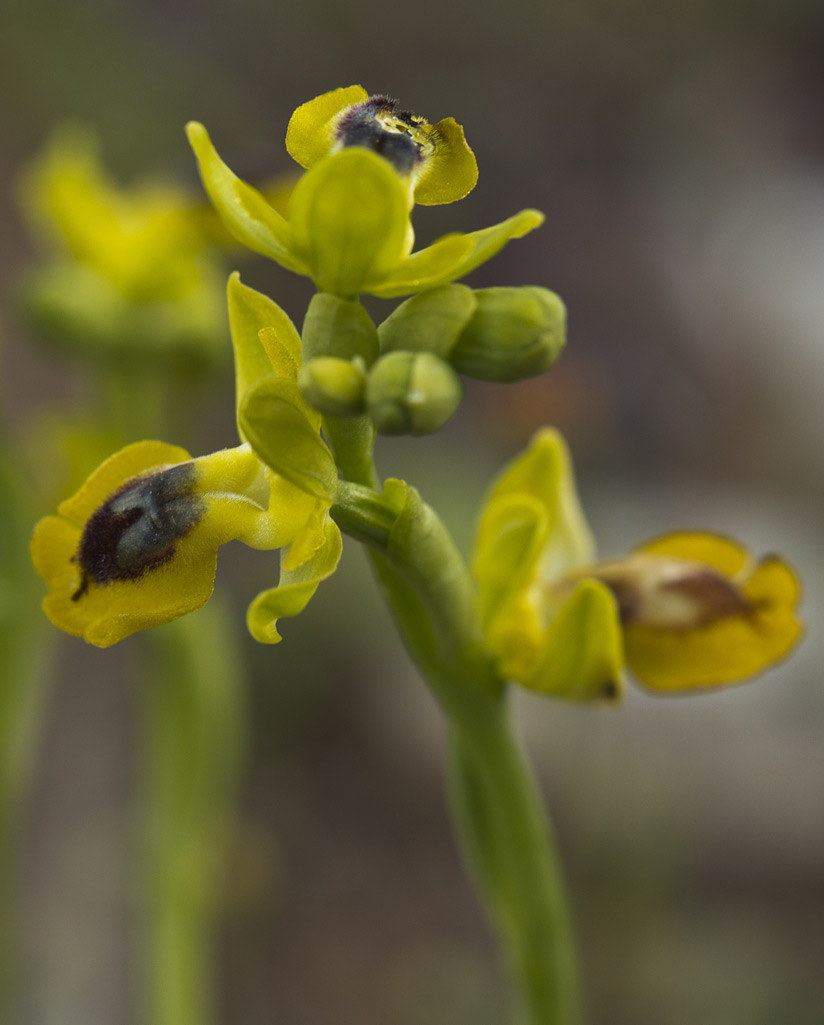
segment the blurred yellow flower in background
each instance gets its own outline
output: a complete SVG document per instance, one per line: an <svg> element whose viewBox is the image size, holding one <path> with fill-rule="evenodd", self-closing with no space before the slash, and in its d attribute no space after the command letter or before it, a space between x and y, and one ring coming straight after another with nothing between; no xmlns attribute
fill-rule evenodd
<svg viewBox="0 0 824 1025"><path fill-rule="evenodd" d="M206 218L192 193L159 180L120 188L110 178L102 165L97 140L91 132L75 127L57 131L43 152L25 171L20 182L23 210L44 254L38 265L29 271L24 282L24 301L31 321L48 338L103 359L136 362L161 359L181 363L187 371L219 360L225 335L225 311L222 303L223 275Z"/></svg>

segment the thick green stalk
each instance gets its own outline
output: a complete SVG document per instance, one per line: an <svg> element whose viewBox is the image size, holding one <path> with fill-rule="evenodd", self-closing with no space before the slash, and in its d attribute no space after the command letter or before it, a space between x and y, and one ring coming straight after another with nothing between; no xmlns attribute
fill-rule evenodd
<svg viewBox="0 0 824 1025"><path fill-rule="evenodd" d="M215 599L198 613L151 632L153 663L143 693L141 801L141 891L143 974L141 993L144 1005L140 1020L148 1025L212 1025L216 1022L214 936L233 799L242 751L244 709L243 674L236 639L222 607Z"/></svg>
<svg viewBox="0 0 824 1025"><path fill-rule="evenodd" d="M449 739L449 779L452 810L461 831L465 856L501 942L515 995L516 1021L521 1025L570 1025L582 1021L576 959L562 871L554 839L539 794L513 736L504 700L479 700L471 722L451 716Z"/></svg>
<svg viewBox="0 0 824 1025"><path fill-rule="evenodd" d="M507 711L504 687L483 644L474 604L474 589L468 570L441 521L411 488L404 511L392 518L392 509L374 489L377 479L363 450L353 458L350 445L337 445L337 424L327 422L327 432L343 475L358 484L342 482L332 513L343 530L370 546L377 577L405 642L443 710L448 726L450 803L468 865L501 943L514 992L517 1025L578 1025L581 1015L576 960L560 863L538 791L514 739Z"/></svg>

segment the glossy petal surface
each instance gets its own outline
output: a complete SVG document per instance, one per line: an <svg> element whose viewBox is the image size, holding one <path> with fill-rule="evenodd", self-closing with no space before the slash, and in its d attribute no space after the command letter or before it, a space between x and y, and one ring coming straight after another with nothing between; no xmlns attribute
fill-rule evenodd
<svg viewBox="0 0 824 1025"><path fill-rule="evenodd" d="M368 97L367 91L357 84L349 87L339 88L323 94L301 105L294 112L287 127L286 144L287 150L294 160L303 167L308 169L330 153L334 140L334 125L337 117L348 106L365 101Z"/></svg>
<svg viewBox="0 0 824 1025"><path fill-rule="evenodd" d="M426 161L415 185L415 201L422 205L436 205L450 203L464 198L476 185L478 178L478 166L473 152L466 142L463 128L452 118L445 118L432 127L432 136L435 146L433 155Z"/></svg>

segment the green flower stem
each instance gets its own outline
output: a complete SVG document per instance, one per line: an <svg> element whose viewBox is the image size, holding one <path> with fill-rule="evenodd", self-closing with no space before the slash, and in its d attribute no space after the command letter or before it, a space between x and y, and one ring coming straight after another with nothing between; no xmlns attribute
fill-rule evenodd
<svg viewBox="0 0 824 1025"><path fill-rule="evenodd" d="M468 570L438 516L409 488L405 506L400 512L375 489L377 479L364 451L354 457L346 444L338 446L337 424L326 424L326 432L346 481L341 483L331 513L343 530L368 545L380 584L407 646L444 712L448 726L448 775L450 803L468 865L501 943L515 994L517 1025L577 1025L581 1018L576 961L561 867L538 792L514 738L507 710L506 693L482 641L474 606L474 589ZM348 474L354 470L361 478L356 484Z"/></svg>
<svg viewBox="0 0 824 1025"><path fill-rule="evenodd" d="M235 637L222 607L215 599L199 612L147 634L154 662L144 693L142 736L144 744L141 786L141 848L143 973L141 993L145 1005L139 1019L147 1025L212 1025L216 1020L215 994L214 933L232 804L243 747L243 676Z"/></svg>
<svg viewBox="0 0 824 1025"><path fill-rule="evenodd" d="M470 720L450 717L449 748L449 778L451 806L462 837L465 857L500 940L515 995L515 1020L521 1025L572 1025L582 1020L577 963L561 866L553 836L538 791L515 741L505 702L481 698Z"/></svg>

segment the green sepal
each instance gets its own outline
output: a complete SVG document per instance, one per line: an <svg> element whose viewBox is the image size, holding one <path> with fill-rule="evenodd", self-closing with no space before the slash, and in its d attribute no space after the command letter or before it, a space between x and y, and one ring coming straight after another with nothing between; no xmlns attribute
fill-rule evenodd
<svg viewBox="0 0 824 1025"><path fill-rule="evenodd" d="M383 281L372 283L364 290L382 298L392 298L440 286L463 277L495 255L509 240L521 237L538 227L544 221L544 215L536 210L526 209L496 225L468 234L448 235L400 262Z"/></svg>
<svg viewBox="0 0 824 1025"><path fill-rule="evenodd" d="M287 269L302 274L309 274L307 266L294 251L291 226L266 200L261 193L237 177L221 159L212 144L206 129L202 124L192 121L186 125L187 136L197 158L201 177L209 197L227 229L239 241L254 251L275 260Z"/></svg>
<svg viewBox="0 0 824 1025"><path fill-rule="evenodd" d="M375 153L354 147L324 158L307 172L296 187L290 205L290 220L295 247L320 290L351 298L365 290L365 284L371 280L380 279L404 256L408 224L408 208L404 189L391 165Z"/></svg>
<svg viewBox="0 0 824 1025"><path fill-rule="evenodd" d="M502 382L515 382L546 371L557 359L565 343L565 306L558 296L544 288L527 286L514 288L491 288L475 291L477 308L450 353L449 359L459 372L477 379Z"/></svg>
<svg viewBox="0 0 824 1025"><path fill-rule="evenodd" d="M465 236L473 242L473 248L449 280L464 276L497 254L510 240L522 237L539 227L545 220L544 213L534 209L525 209L502 222L469 234Z"/></svg>
<svg viewBox="0 0 824 1025"><path fill-rule="evenodd" d="M460 336L473 317L477 304L473 291L467 285L449 284L420 293L400 304L378 329L382 353L397 350L428 351L447 359Z"/></svg>
<svg viewBox="0 0 824 1025"><path fill-rule="evenodd" d="M357 300L343 298L328 292L318 292L312 299L307 310L302 332L304 356L305 361L320 356L333 356L348 360L359 357L369 366L376 360L379 350L378 331L366 310Z"/></svg>
<svg viewBox="0 0 824 1025"><path fill-rule="evenodd" d="M598 581L590 579L580 582L572 594L560 607L545 633L539 662L530 677L517 681L527 688L548 695L579 701L616 701L622 699L624 688L624 656L622 632L616 599L608 587Z"/></svg>
<svg viewBox="0 0 824 1025"><path fill-rule="evenodd" d="M277 378L266 378L254 384L242 400L240 414L241 429L260 459L276 472L304 491L330 503L336 491L337 469L333 457L307 413L308 408L295 383Z"/></svg>
<svg viewBox="0 0 824 1025"><path fill-rule="evenodd" d="M464 389L462 381L452 367L438 356L428 352L394 351L381 356L370 371L366 385L366 400L368 412L379 432L392 435L403 434L423 435L440 430L457 410L463 397Z"/></svg>
<svg viewBox="0 0 824 1025"><path fill-rule="evenodd" d="M322 524L320 528L322 541L312 556L293 568L287 568L294 548L303 540L298 538L283 555L279 586L265 591L258 595L250 605L247 614L247 625L252 636L261 643L278 643L282 638L276 627L279 618L296 616L306 607L320 583L331 575L337 567L342 549L342 539L338 528L324 510ZM310 528L317 532L317 526L312 524Z"/></svg>
<svg viewBox="0 0 824 1025"><path fill-rule="evenodd" d="M365 284L363 291L382 298L394 298L419 292L450 282L461 275L455 271L474 250L474 244L470 236L455 233L443 237L424 249L407 256L394 267L389 274Z"/></svg>
<svg viewBox="0 0 824 1025"><path fill-rule="evenodd" d="M227 289L230 328L234 350L235 363L237 416L239 421L241 401L251 386L261 379L281 377L295 381L301 361L301 341L296 329L285 312L267 296L242 284L239 274L235 272L230 276ZM278 345L276 350L270 337L268 350L263 347L260 335L263 330L274 332Z"/></svg>

